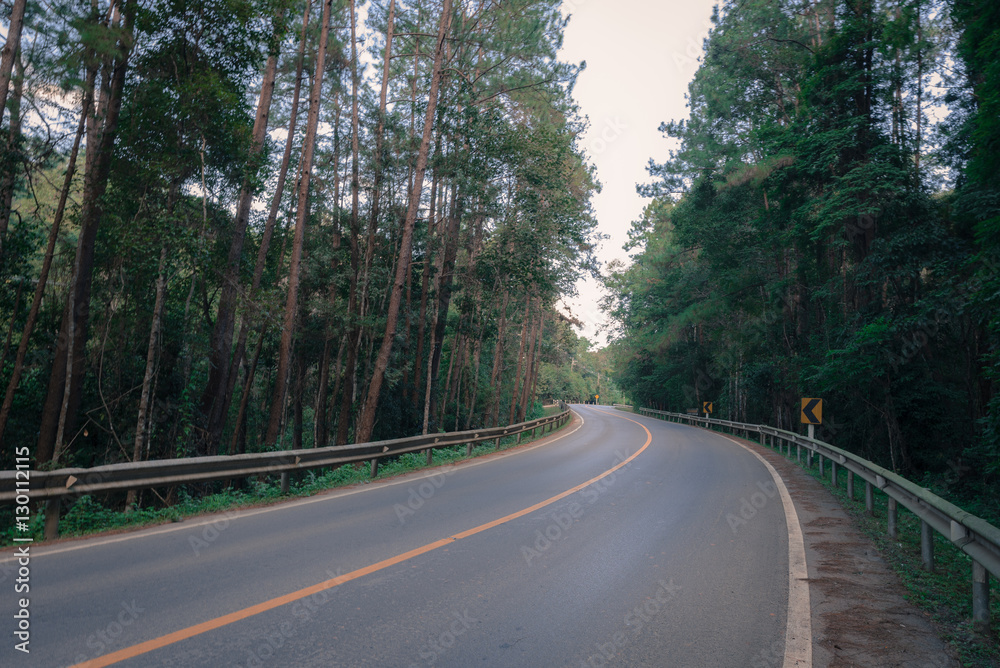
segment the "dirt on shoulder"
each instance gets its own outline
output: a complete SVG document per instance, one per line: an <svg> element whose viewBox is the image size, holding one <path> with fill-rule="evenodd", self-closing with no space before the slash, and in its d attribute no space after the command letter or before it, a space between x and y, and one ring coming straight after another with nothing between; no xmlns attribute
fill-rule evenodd
<svg viewBox="0 0 1000 668"><path fill-rule="evenodd" d="M905 587L868 538L856 526L840 503L826 488L797 465L774 451L742 439L736 439L765 458L782 477L795 506L803 532L808 570L813 641L813 667L818 668L872 667L877 668L950 668L961 666L928 614L905 599Z"/></svg>

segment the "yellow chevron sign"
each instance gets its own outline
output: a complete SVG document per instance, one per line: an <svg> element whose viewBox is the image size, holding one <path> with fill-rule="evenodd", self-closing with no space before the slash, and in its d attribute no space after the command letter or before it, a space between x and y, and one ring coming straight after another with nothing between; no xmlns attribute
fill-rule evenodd
<svg viewBox="0 0 1000 668"><path fill-rule="evenodd" d="M822 424L822 399L816 398L801 398L801 424L814 425Z"/></svg>
<svg viewBox="0 0 1000 668"><path fill-rule="evenodd" d="M708 414L712 413L713 409L713 402L703 402L703 409L702 409L704 413Z"/></svg>

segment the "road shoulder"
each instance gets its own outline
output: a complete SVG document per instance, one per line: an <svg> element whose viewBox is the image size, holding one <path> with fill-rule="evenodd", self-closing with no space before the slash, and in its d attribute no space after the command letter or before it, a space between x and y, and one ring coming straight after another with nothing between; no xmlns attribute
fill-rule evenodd
<svg viewBox="0 0 1000 668"><path fill-rule="evenodd" d="M945 668L959 665L929 615L907 600L904 587L870 540L861 532L835 497L817 481L797 465L770 449L748 441L732 437L764 457L782 477L794 502L804 536L809 575L813 641L813 666L817 668L859 666L930 668Z"/></svg>

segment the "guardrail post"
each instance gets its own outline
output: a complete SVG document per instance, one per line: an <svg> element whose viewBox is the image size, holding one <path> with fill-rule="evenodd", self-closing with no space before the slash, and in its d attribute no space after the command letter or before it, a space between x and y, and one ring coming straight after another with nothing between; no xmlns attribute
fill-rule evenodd
<svg viewBox="0 0 1000 668"><path fill-rule="evenodd" d="M377 477L378 472L379 462L378 458L373 458L371 461L371 477L373 478Z"/></svg>
<svg viewBox="0 0 1000 668"><path fill-rule="evenodd" d="M825 469L824 458L822 454L818 454L819 475L821 479L825 476Z"/></svg>
<svg viewBox="0 0 1000 668"><path fill-rule="evenodd" d="M289 493L290 483L290 477L288 472L282 472L280 475L280 487L282 495Z"/></svg>
<svg viewBox="0 0 1000 668"><path fill-rule="evenodd" d="M495 450L499 450L501 441L501 437L497 437L495 440Z"/></svg>
<svg viewBox="0 0 1000 668"><path fill-rule="evenodd" d="M874 516L874 493L872 484L867 480L865 483L865 501L866 511L869 516Z"/></svg>
<svg viewBox="0 0 1000 668"><path fill-rule="evenodd" d="M887 519L887 532L890 537L894 539L898 537L897 520L898 511L896 499L890 497L888 500Z"/></svg>
<svg viewBox="0 0 1000 668"><path fill-rule="evenodd" d="M975 630L980 633L988 633L990 629L990 608L989 585L989 574L984 566L974 559L972 565L973 607L973 625Z"/></svg>
<svg viewBox="0 0 1000 668"><path fill-rule="evenodd" d="M831 481L833 486L838 487L838 466L835 461L831 461Z"/></svg>
<svg viewBox="0 0 1000 668"><path fill-rule="evenodd" d="M473 442L469 442L468 444L467 442L466 456L469 457L472 455L473 446Z"/></svg>
<svg viewBox="0 0 1000 668"><path fill-rule="evenodd" d="M853 501L854 499L854 472L849 470L847 474L847 494L849 499Z"/></svg>
<svg viewBox="0 0 1000 668"><path fill-rule="evenodd" d="M58 538L58 532L59 518L61 503L61 497L55 497L50 499L46 502L45 509L44 539L49 540L53 540Z"/></svg>
<svg viewBox="0 0 1000 668"><path fill-rule="evenodd" d="M807 448L807 468L812 469L813 465L814 454L811 449Z"/></svg>
<svg viewBox="0 0 1000 668"><path fill-rule="evenodd" d="M802 459L801 454L801 445L796 443L796 458L798 463L801 463Z"/></svg>
<svg viewBox="0 0 1000 668"><path fill-rule="evenodd" d="M921 519L921 557L924 570L928 572L934 572L934 545L933 541L934 531L930 524Z"/></svg>

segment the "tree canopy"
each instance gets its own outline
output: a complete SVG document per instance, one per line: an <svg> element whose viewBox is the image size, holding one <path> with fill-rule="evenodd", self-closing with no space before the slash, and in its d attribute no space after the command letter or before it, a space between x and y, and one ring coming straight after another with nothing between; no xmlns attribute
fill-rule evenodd
<svg viewBox="0 0 1000 668"><path fill-rule="evenodd" d="M13 446L31 444L36 466L86 466L123 461L319 446L524 419L538 413L537 395L554 395L543 371L574 338L554 306L581 275L597 271L590 249L596 234L590 199L598 184L576 140L584 124L570 93L579 68L556 59L566 21L554 0L489 3L465 0L370 2L363 26L354 0L179 0L153 5L138 0L57 3L53 12L27 11L12 47L0 164L0 317L5 329L0 368L6 397L0 419L1 457L13 463ZM108 503L170 503L170 498L123 496Z"/></svg>
<svg viewBox="0 0 1000 668"><path fill-rule="evenodd" d="M825 421L819 436L894 469L978 502L984 489L995 504L1000 451L995 381L998 370L997 235L998 224L997 115L999 22L995 2L917 0L821 0L814 2L754 0L724 3L717 10L701 64L689 88L690 118L660 126L680 146L666 160L649 165L651 181L639 188L651 200L630 234L631 263L614 266L605 280L610 294L603 306L613 320L616 379L638 403L682 412L710 399L721 417L799 430L800 397L823 397Z"/></svg>

